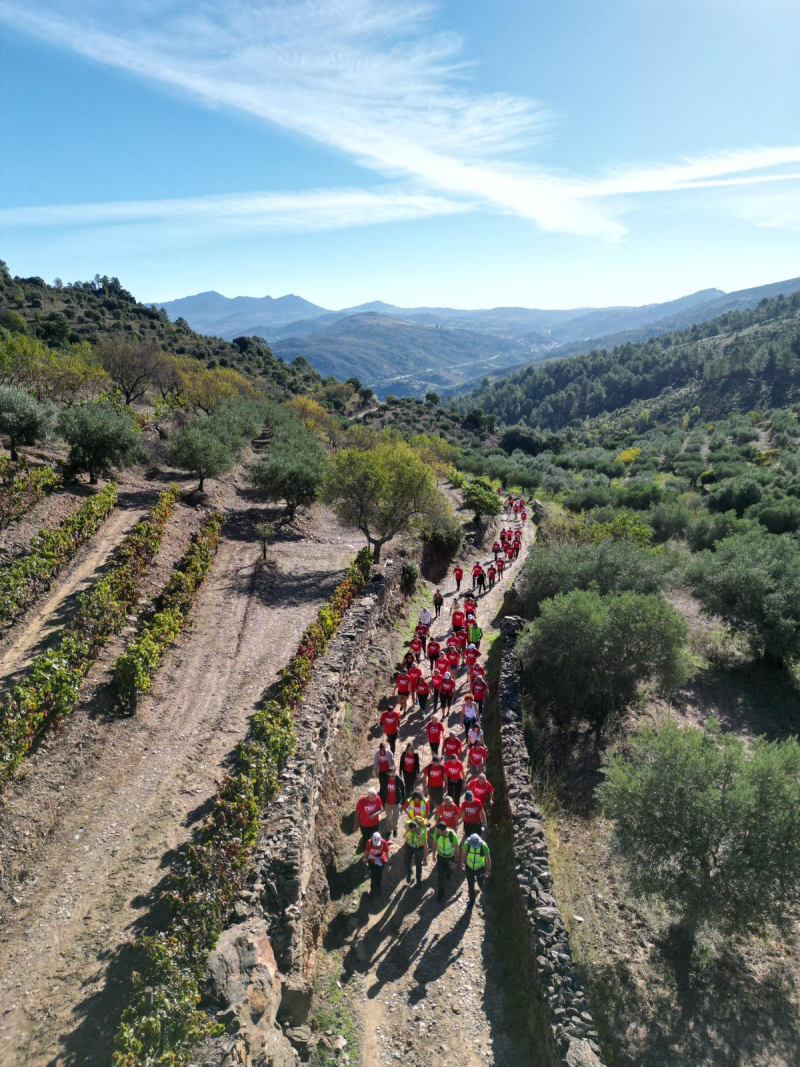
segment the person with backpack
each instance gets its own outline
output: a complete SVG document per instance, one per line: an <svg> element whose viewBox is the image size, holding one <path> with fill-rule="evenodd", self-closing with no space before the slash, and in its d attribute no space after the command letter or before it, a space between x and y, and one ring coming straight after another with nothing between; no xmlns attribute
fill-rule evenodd
<svg viewBox="0 0 800 1067"><path fill-rule="evenodd" d="M437 619L440 617L444 601L443 595L439 589L437 589L434 594L433 599L435 616Z"/></svg>
<svg viewBox="0 0 800 1067"><path fill-rule="evenodd" d="M375 789L371 788L356 802L355 810L354 831L360 828L361 836L360 848L364 849L371 836L377 829L383 804Z"/></svg>
<svg viewBox="0 0 800 1067"><path fill-rule="evenodd" d="M400 768L406 793L410 797L420 773L420 759L413 743L409 741L400 756Z"/></svg>
<svg viewBox="0 0 800 1067"><path fill-rule="evenodd" d="M431 807L428 801L424 798L420 789L414 789L409 797L404 804L403 808L408 814L409 819L413 818L427 828L427 824L431 814Z"/></svg>
<svg viewBox="0 0 800 1067"><path fill-rule="evenodd" d="M454 578L456 583L456 588L458 592L460 589L461 582L463 578L463 569L460 564L456 564L453 573Z"/></svg>
<svg viewBox="0 0 800 1067"><path fill-rule="evenodd" d="M416 883L418 887L422 885L422 867L427 864L428 854L428 833L425 821L412 816L407 821L404 834L404 858L406 877L406 881L410 885L412 881L412 866L416 871Z"/></svg>
<svg viewBox="0 0 800 1067"><path fill-rule="evenodd" d="M457 853L459 849L458 837L456 831L447 827L444 821L438 821L433 836L433 847L435 851L436 859L438 888L437 899L442 900L445 894L446 883L449 879L454 866L457 861Z"/></svg>
<svg viewBox="0 0 800 1067"><path fill-rule="evenodd" d="M390 833L396 838L401 806L406 798L405 788L402 780L392 767L387 777L385 788L384 809L385 816L384 827L384 835L388 838Z"/></svg>
<svg viewBox="0 0 800 1067"><path fill-rule="evenodd" d="M476 884L483 893L486 879L490 876L491 860L489 847L478 833L473 833L464 839L460 852L461 862L461 868L466 874L468 890L467 910L473 907L477 896Z"/></svg>
<svg viewBox="0 0 800 1067"><path fill-rule="evenodd" d="M461 812L459 807L454 801L452 797L448 794L444 798L441 805L437 809L436 814L438 822L444 822L449 829L457 830L461 817Z"/></svg>
<svg viewBox="0 0 800 1067"><path fill-rule="evenodd" d="M371 836L364 852L364 862L368 866L370 874L370 897L382 895L382 881L383 871L388 860L389 844L381 835L379 831L375 831Z"/></svg>

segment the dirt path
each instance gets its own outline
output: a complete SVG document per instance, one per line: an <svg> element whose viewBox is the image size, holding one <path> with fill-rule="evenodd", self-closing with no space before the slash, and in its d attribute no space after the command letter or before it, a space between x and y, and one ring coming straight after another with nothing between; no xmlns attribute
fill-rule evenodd
<svg viewBox="0 0 800 1067"><path fill-rule="evenodd" d="M333 926L348 929L341 945L345 971L361 975L364 991L357 1008L361 1016L363 1039L361 1063L366 1067L402 1062L409 1067L447 1061L470 1067L515 1067L532 1059L527 1036L505 991L499 949L503 939L497 936L503 920L490 889L471 912L466 910L467 888L461 872L455 872L443 903L436 900L436 873L431 860L423 873L423 886L406 886L402 852L403 818L396 838L390 841L392 855L384 879L384 895L372 904L362 885L351 895L346 907L350 914L345 924L341 912L332 915ZM486 651L497 632L496 620L508 582L517 575L534 533L530 522L524 532L523 552L504 580L479 600L479 621L485 632L482 647ZM376 727L364 741L354 771L353 803L371 782L373 756L381 735ZM421 716L417 711L402 727L398 753L409 739L418 747L422 768L431 760ZM339 863L347 872L344 877L359 878L355 834L348 838L348 853ZM461 737L458 714L466 688L466 671L462 668L453 715L448 720ZM445 610L431 630L441 641L449 633ZM450 575L441 586L447 606L456 589ZM399 638L390 658L399 661L402 644ZM428 603L434 586L426 584L424 599ZM491 553L482 552L480 558L489 560ZM463 556L471 564L475 554ZM461 591L471 583L466 577ZM491 827L486 838L492 843ZM430 703L424 721L430 717Z"/></svg>
<svg viewBox="0 0 800 1067"><path fill-rule="evenodd" d="M131 962L127 941L146 927L173 850L188 839L204 811L232 747L246 734L248 720L263 689L274 681L308 622L333 589L344 566L361 545L360 536L339 526L328 512L320 509L302 532L287 531L272 552L272 562L265 568L259 566L249 505L233 488L229 493L229 519L218 557L196 603L195 624L165 661L150 696L142 698L136 718L96 722L82 709L68 724L36 771L39 783L49 778L61 817L46 840L31 848L31 862L6 900L0 928L0 1064L107 1064L121 1004L119 981L128 975ZM24 819L25 781L13 785L16 822Z"/></svg>

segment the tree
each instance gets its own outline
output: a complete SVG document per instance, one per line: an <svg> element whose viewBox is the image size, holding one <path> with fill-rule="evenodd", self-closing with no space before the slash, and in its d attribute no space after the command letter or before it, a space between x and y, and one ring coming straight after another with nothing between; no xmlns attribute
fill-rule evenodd
<svg viewBox="0 0 800 1067"><path fill-rule="evenodd" d="M698 931L705 926L720 927L729 932L758 931L771 921L782 921L800 893L800 744L793 738L783 742L768 742L762 737L749 746L711 721L705 729L679 726L669 719L657 730L648 726L631 741L629 756L613 756L597 795L614 824L611 842L635 895L646 898L658 897L678 913L674 942L686 960L691 957Z"/></svg>
<svg viewBox="0 0 800 1067"><path fill-rule="evenodd" d="M316 438L309 431L302 429L274 441L267 455L249 467L246 472L246 478L265 500L285 500L291 522L299 506L309 506L317 499L323 483L325 464L325 451Z"/></svg>
<svg viewBox="0 0 800 1067"><path fill-rule="evenodd" d="M267 522L258 522L255 527L255 531L262 549L262 558L266 562L268 547L270 542L275 535L276 531L274 524Z"/></svg>
<svg viewBox="0 0 800 1067"><path fill-rule="evenodd" d="M101 364L108 374L114 384L124 396L126 407L130 405L144 396L148 388L156 379L163 365L169 360L154 341L134 342L119 334L114 334L103 339L96 348Z"/></svg>
<svg viewBox="0 0 800 1067"><path fill-rule="evenodd" d="M209 418L186 426L177 432L169 449L169 460L179 469L195 475L199 478L198 492L203 492L205 477L217 477L231 470L236 464L241 446L241 439L224 439L218 435Z"/></svg>
<svg viewBox="0 0 800 1067"><path fill-rule="evenodd" d="M53 414L51 407L38 401L27 392L12 386L0 386L0 433L8 437L11 460L18 460L17 446L21 444L32 445L46 436L52 424Z"/></svg>
<svg viewBox="0 0 800 1067"><path fill-rule="evenodd" d="M593 721L598 736L611 712L620 711L634 700L639 685L652 677L663 691L672 690L688 676L688 626L685 620L659 596L625 592L605 597L593 591L574 590L541 603L539 618L527 625L521 633L517 649L527 680L538 701L566 719L583 716Z"/></svg>
<svg viewBox="0 0 800 1067"><path fill-rule="evenodd" d="M11 309L7 309L0 312L0 326L12 332L26 333L27 328L27 324L23 315L16 311Z"/></svg>
<svg viewBox="0 0 800 1067"><path fill-rule="evenodd" d="M69 464L74 471L88 471L91 484L96 484L100 474L104 475L113 467L123 469L142 459L143 453L139 434L133 416L112 403L105 402L80 404L63 413L60 422L60 432L70 445Z"/></svg>
<svg viewBox="0 0 800 1067"><path fill-rule="evenodd" d="M388 440L368 449L348 448L337 453L332 459L325 485L325 494L343 521L362 530L373 553L374 562L379 562L382 545L437 509L439 496L432 471L406 442Z"/></svg>
<svg viewBox="0 0 800 1067"><path fill-rule="evenodd" d="M467 484L462 493L464 502L472 512L476 522L480 522L485 517L492 517L499 514L502 510L501 498L491 484L483 479L475 479Z"/></svg>
<svg viewBox="0 0 800 1067"><path fill-rule="evenodd" d="M425 401L428 406L433 407L438 407L441 403L441 395L434 391L430 391L425 393Z"/></svg>
<svg viewBox="0 0 800 1067"><path fill-rule="evenodd" d="M719 543L714 552L706 551L697 555L690 564L688 575L696 594L705 607L748 635L754 649L762 654L767 663L785 665L800 657L800 550L794 538L755 530L728 537Z"/></svg>

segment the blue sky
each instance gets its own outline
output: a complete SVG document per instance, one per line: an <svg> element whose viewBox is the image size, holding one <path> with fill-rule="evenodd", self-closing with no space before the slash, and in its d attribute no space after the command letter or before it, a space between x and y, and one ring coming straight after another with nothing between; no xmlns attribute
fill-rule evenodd
<svg viewBox="0 0 800 1067"><path fill-rule="evenodd" d="M0 169L0 253L14 273L70 280L113 273L142 300L168 299L207 289L253 295L296 293L330 308L379 298L402 305L563 307L666 300L710 285L729 290L800 275L800 6L793 0L497 0L129 0L123 5L104 0L0 0L0 87L5 101Z"/></svg>

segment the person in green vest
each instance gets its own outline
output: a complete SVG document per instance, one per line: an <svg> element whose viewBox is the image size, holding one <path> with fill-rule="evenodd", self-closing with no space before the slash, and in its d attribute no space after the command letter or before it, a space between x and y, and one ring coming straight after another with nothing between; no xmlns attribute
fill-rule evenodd
<svg viewBox="0 0 800 1067"><path fill-rule="evenodd" d="M483 635L483 631L476 621L471 624L468 633L468 640L469 644L474 644L476 648L480 648L480 643Z"/></svg>
<svg viewBox="0 0 800 1067"><path fill-rule="evenodd" d="M463 840L460 853L461 859L460 866L466 873L469 897L467 905L468 909L473 907L477 896L476 883L483 893L485 881L489 876L491 867L491 860L489 847L478 833L474 833Z"/></svg>
<svg viewBox="0 0 800 1067"><path fill-rule="evenodd" d="M433 846L435 850L438 882L437 900L443 899L445 892L445 884L449 880L451 872L456 861L459 847L458 838L456 831L447 827L446 823L440 820L437 824L433 836Z"/></svg>
<svg viewBox="0 0 800 1067"><path fill-rule="evenodd" d="M416 869L416 883L419 887L422 883L422 866L427 863L428 855L428 832L424 818L410 817L406 823L404 838L405 842L404 857L407 884L411 885L412 878L412 864Z"/></svg>

